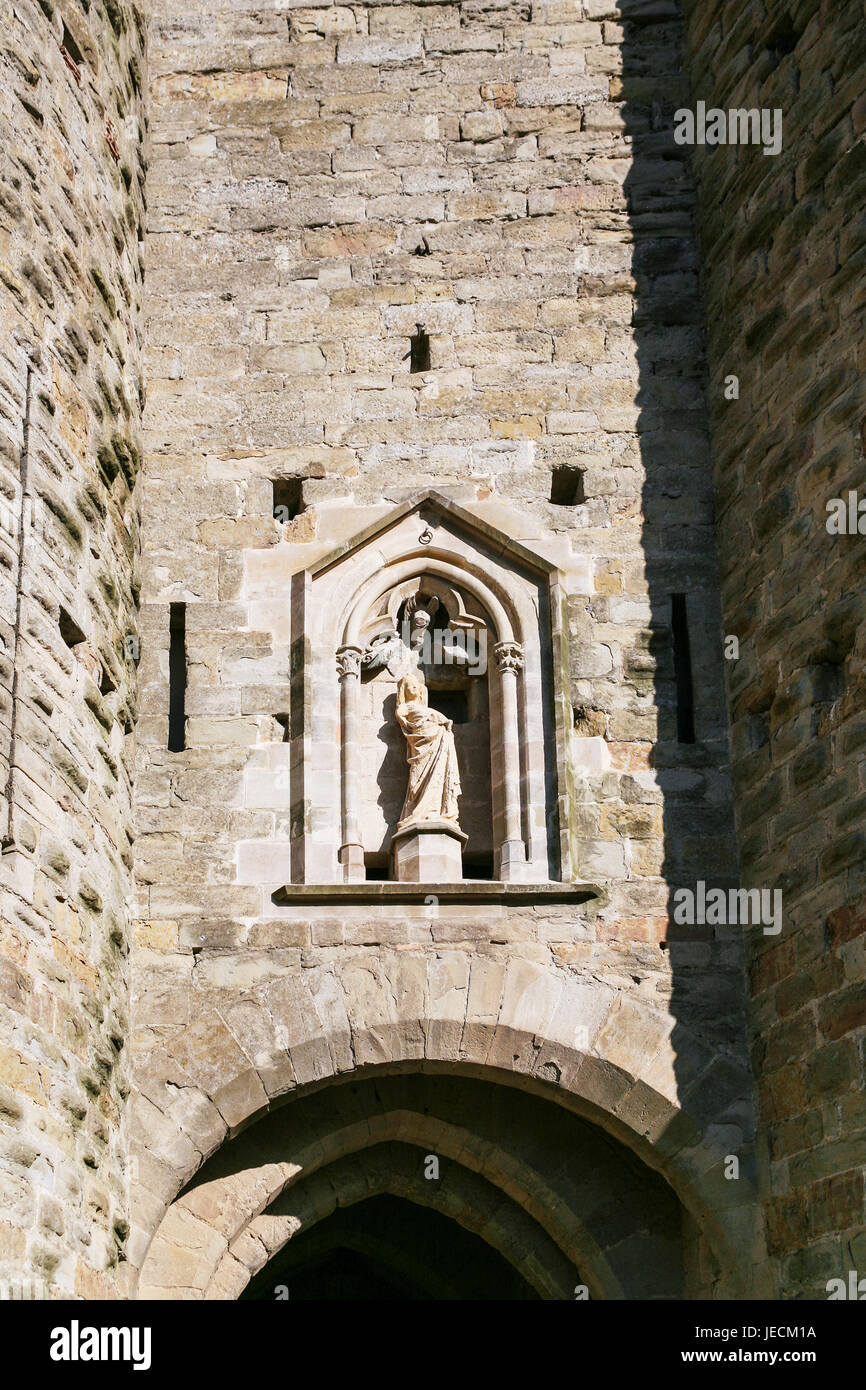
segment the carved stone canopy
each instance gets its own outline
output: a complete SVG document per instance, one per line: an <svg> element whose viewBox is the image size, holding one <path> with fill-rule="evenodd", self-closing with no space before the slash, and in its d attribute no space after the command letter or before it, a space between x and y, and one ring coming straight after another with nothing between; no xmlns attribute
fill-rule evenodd
<svg viewBox="0 0 866 1390"><path fill-rule="evenodd" d="M438 579L422 575L406 583L401 583L381 599L376 612L366 625L369 636L363 651L362 662L365 674L373 675L385 668L394 679L409 671L443 665L460 669L470 675L481 674L485 668L478 660L479 651L486 646L488 618L469 611L459 585L445 585Z"/></svg>

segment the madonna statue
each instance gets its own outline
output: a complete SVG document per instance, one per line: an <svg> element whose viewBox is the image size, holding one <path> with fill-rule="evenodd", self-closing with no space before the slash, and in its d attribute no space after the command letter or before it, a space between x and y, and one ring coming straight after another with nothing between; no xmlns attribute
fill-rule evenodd
<svg viewBox="0 0 866 1390"><path fill-rule="evenodd" d="M461 791L452 726L452 721L428 705L428 693L422 677L417 671L410 671L400 681L397 694L396 717L406 738L409 769L409 781L401 817L396 830L402 831L419 822L448 820L459 829L457 799Z"/></svg>

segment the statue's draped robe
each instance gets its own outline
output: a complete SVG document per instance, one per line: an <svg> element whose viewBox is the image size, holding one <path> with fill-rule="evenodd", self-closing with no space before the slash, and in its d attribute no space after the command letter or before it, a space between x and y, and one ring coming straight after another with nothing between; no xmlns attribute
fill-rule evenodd
<svg viewBox="0 0 866 1390"><path fill-rule="evenodd" d="M398 828L421 821L445 819L458 824L457 800L461 790L453 733L445 716L417 698L397 705L396 716L406 738L409 779L406 796Z"/></svg>

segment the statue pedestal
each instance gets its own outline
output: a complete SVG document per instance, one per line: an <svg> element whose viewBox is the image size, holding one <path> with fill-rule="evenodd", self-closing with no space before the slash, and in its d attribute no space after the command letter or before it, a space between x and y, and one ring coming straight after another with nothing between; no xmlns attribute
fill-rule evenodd
<svg viewBox="0 0 866 1390"><path fill-rule="evenodd" d="M395 880L403 882L433 883L462 882L462 849L468 837L451 822L443 820L431 820L411 824L395 832L391 844Z"/></svg>

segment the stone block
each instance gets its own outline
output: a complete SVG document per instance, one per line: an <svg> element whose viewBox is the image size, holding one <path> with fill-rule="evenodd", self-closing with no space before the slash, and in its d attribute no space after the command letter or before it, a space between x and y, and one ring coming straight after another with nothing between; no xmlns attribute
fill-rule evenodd
<svg viewBox="0 0 866 1390"><path fill-rule="evenodd" d="M426 824L419 823L408 829L396 832L392 838L391 851L393 858L395 879L405 882L428 883L457 882L463 878L462 849L468 837L448 823L431 821Z"/></svg>

